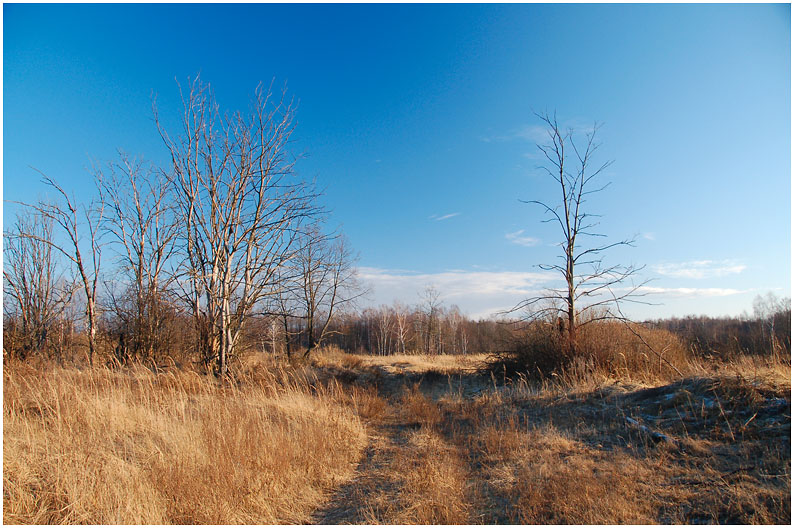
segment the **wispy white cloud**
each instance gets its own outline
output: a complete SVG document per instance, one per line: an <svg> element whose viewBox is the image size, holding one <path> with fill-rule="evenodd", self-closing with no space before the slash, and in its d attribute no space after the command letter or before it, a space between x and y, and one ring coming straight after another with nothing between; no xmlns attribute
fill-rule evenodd
<svg viewBox="0 0 794 528"><path fill-rule="evenodd" d="M652 268L659 274L667 277L689 279L702 279L720 277L731 275L738 274L745 270L746 266L735 261L731 260L716 261L708 260L702 260L678 263L665 263L657 265Z"/></svg>
<svg viewBox="0 0 794 528"><path fill-rule="evenodd" d="M523 236L524 230L522 229L517 231L505 234L505 238L511 242L511 243L528 247L534 246L540 243L539 239L529 236Z"/></svg>
<svg viewBox="0 0 794 528"><path fill-rule="evenodd" d="M646 232L642 234L642 238L646 239L647 240L654 241L655 239L655 234L651 232Z"/></svg>
<svg viewBox="0 0 794 528"><path fill-rule="evenodd" d="M428 218L437 221L441 221L458 216L462 213L458 212L453 212L455 213L444 214L446 215L439 216L435 214L432 215Z"/></svg>
<svg viewBox="0 0 794 528"><path fill-rule="evenodd" d="M728 288L693 288L679 287L669 288L661 287L643 286L638 289L638 293L649 294L671 297L699 298L704 297L722 297L744 293L747 291Z"/></svg>
<svg viewBox="0 0 794 528"><path fill-rule="evenodd" d="M548 128L544 126L536 125L525 125L520 126L512 131L512 138L528 141L534 143L542 143L550 140Z"/></svg>
<svg viewBox="0 0 794 528"><path fill-rule="evenodd" d="M555 274L543 272L523 272L503 271L499 272L451 270L437 273L407 273L403 271L368 267L360 267L358 271L359 278L372 283L377 288L378 286L398 289L403 292L419 292L426 284L434 284L445 298L451 298L475 295L527 295L535 293L549 282L558 278Z"/></svg>

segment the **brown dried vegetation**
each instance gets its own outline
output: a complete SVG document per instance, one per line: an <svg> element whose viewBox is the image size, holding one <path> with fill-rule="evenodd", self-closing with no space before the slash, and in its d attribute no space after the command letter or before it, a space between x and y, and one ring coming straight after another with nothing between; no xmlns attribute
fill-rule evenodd
<svg viewBox="0 0 794 528"><path fill-rule="evenodd" d="M312 394L308 376L261 370L234 385L220 385L214 380L191 372L177 371L154 374L142 367L123 371L61 369L35 370L19 365L4 370L3 433L4 523L177 524L208 523L212 524L305 522L324 491L348 478L366 442L364 430L355 414L339 404L331 389Z"/></svg>
<svg viewBox="0 0 794 528"><path fill-rule="evenodd" d="M487 357L356 356L329 349L310 360L284 365L251 360L240 367L235 382L221 384L211 378L179 370L154 373L142 368L84 371L16 365L4 368L4 518L6 522L67 523L276 523L280 522L420 524L557 523L564 524L737 523L788 524L791 518L790 467L790 364L772 356L751 356L723 363L683 356L676 361L683 378L652 363L633 363L635 370L571 367L543 380L492 374L481 368Z"/></svg>

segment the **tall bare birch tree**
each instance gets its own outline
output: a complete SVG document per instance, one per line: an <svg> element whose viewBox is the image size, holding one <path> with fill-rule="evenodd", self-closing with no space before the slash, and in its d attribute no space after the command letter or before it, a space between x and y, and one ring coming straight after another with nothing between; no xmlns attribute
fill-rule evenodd
<svg viewBox="0 0 794 528"><path fill-rule="evenodd" d="M354 267L354 258L343 235L330 236L323 233L315 226L301 238L301 250L296 254L293 265L296 273L293 291L295 293L293 305L298 309L298 316L303 319L306 337L306 346L305 357L322 344L323 340L329 335L331 322L341 307L352 302L362 294L356 283L356 271Z"/></svg>
<svg viewBox="0 0 794 528"><path fill-rule="evenodd" d="M60 194L60 203L52 202L43 202L34 205L21 204L36 211L40 217L58 227L66 239L61 242L56 241L56 237L44 237L34 229L19 233L20 236L43 243L56 250L69 260L74 267L85 299L86 330L89 350L89 362L92 367L97 347L98 309L97 301L103 243L102 238L105 204L103 196L93 199L86 205L77 204L56 181L45 176L43 182Z"/></svg>
<svg viewBox="0 0 794 528"><path fill-rule="evenodd" d="M409 329L409 319L411 312L409 308L400 302L396 301L394 304L394 312L395 332L398 342L398 353L405 354L406 352L406 342Z"/></svg>
<svg viewBox="0 0 794 528"><path fill-rule="evenodd" d="M130 339L124 348L129 349L129 357L153 357L157 345L162 339L162 317L161 310L165 291L174 277L165 270L175 248L174 244L179 225L174 210L170 183L163 172L152 166L121 153L119 161L110 164L105 171L97 173L100 188L107 198L107 229L119 251L121 272L128 276L129 282L120 299L111 293L113 307L130 334Z"/></svg>
<svg viewBox="0 0 794 528"><path fill-rule="evenodd" d="M53 223L51 219L26 211L18 215L17 220L12 229L3 235L4 257L4 311L8 322L9 316L18 327L19 341L14 353L22 359L30 355L43 352L48 342L52 340L51 334L58 320L62 316L72 297L75 283L67 278L58 264L57 253L53 248Z"/></svg>
<svg viewBox="0 0 794 528"><path fill-rule="evenodd" d="M629 284L630 279L641 269L631 265L604 265L603 252L621 246L633 246L634 239L598 243L606 236L596 231L599 215L590 212L586 205L588 197L605 189L610 183L599 183L598 178L613 162L595 163L594 156L599 146L595 138L601 125L596 124L578 140L573 129L564 129L559 123L556 116L546 113L536 115L546 124L549 143L537 146L547 163L540 168L558 185L559 202L528 200L523 202L540 206L548 217L545 221L558 225L562 239L560 243L562 263L539 265L541 269L559 273L566 283L564 288L550 290L545 294L527 299L516 305L511 311L527 310L530 318L559 317L560 330L566 333L570 352L575 353L577 328L583 324L610 318L624 318L618 308L623 300L636 300L641 284ZM586 312L590 316L582 322L579 316Z"/></svg>
<svg viewBox="0 0 794 528"><path fill-rule="evenodd" d="M256 305L279 288L277 270L295 254L298 232L305 219L315 214L312 191L293 171L295 159L287 149L294 129L294 106L284 93L277 95L260 85L256 90L249 113L221 114L208 85L204 85L197 77L191 81L186 94L181 88L183 111L180 129L173 136L167 132L154 106L155 120L162 139L170 153L176 210L180 220L180 244L183 260L181 285L186 299L194 315L201 353L205 359L216 361L218 375L224 376L247 319Z"/></svg>

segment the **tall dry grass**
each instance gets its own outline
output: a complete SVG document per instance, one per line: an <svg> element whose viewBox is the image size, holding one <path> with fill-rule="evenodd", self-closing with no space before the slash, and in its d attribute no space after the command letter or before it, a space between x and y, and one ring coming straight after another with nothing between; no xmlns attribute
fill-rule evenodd
<svg viewBox="0 0 794 528"><path fill-rule="evenodd" d="M472 511L465 492L468 478L466 461L457 449L431 428L421 428L406 435L406 442L401 451L401 456L394 457L387 471L392 473L397 484L396 499L385 503L381 502L379 510L371 510L365 519L368 524L470 524Z"/></svg>
<svg viewBox="0 0 794 528"><path fill-rule="evenodd" d="M20 365L4 369L3 430L3 515L5 523L176 524L263 524L305 522L328 489L349 478L366 443L365 429L350 408L340 405L332 391L285 372L252 369L239 383L220 385L214 379L184 371L155 374L142 368L120 371L59 368L35 369Z"/></svg>
<svg viewBox="0 0 794 528"><path fill-rule="evenodd" d="M394 524L523 523L533 524L720 523L787 524L790 520L790 364L775 357L746 357L727 362L684 356L676 360L685 377L659 370L658 362L627 360L614 369L570 366L539 381L524 375L509 380L479 371L460 357L364 357L331 350L284 368L249 360L238 367L236 382L219 385L214 379L187 372L111 371L16 366L4 369L4 518L5 522L68 523L281 523L294 522ZM673 440L658 442L626 420L630 417ZM591 343L607 342L609 335L592 334ZM649 335L666 345L666 334Z"/></svg>

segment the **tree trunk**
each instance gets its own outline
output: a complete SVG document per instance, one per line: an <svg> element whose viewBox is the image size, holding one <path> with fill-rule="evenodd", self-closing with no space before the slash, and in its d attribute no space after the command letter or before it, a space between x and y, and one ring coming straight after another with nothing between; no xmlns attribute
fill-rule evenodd
<svg viewBox="0 0 794 528"><path fill-rule="evenodd" d="M87 302L87 313L89 329L88 327L89 353L89 364L92 368L94 364L93 360L96 348L96 335L95 312L95 305L93 300L89 298Z"/></svg>

